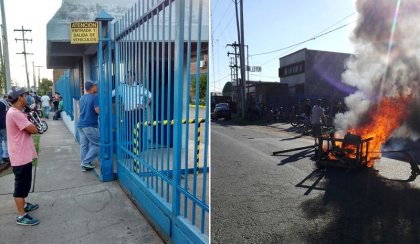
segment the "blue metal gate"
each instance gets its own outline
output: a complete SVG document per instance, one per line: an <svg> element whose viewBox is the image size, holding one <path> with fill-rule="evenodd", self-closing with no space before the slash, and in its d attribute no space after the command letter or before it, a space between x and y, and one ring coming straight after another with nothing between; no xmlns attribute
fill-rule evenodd
<svg viewBox="0 0 420 244"><path fill-rule="evenodd" d="M208 163L209 153L209 114L208 109L209 99L208 71L204 69L208 47L208 0L145 0L139 2L121 19L114 24L115 51L115 88L113 94L116 106L117 175L122 185L160 231L175 243L208 243L209 229L209 167ZM109 75L112 69L108 68Z"/></svg>

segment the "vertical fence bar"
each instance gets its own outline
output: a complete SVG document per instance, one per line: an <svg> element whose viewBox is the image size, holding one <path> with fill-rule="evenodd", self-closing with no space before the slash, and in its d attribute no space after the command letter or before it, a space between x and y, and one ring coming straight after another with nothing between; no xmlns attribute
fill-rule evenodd
<svg viewBox="0 0 420 244"><path fill-rule="evenodd" d="M150 71L149 67L150 57L150 48L151 44L150 37L150 27L151 21L149 18L146 23L145 31L146 33L145 40L146 38L146 51L145 56L146 60L145 65L146 67L144 71L145 73L145 81L147 81L145 85L146 89L150 91ZM147 178L147 186L153 188L153 181L151 176L150 175L151 171L150 168L152 164L150 156L150 152L149 133L151 127L146 127L145 131L146 155L146 160L145 164L147 168L147 175L149 175ZM142 109L143 115L144 122L149 120L149 113L148 109L144 109L143 111ZM147 0L147 9L150 9L150 2L151 1Z"/></svg>
<svg viewBox="0 0 420 244"><path fill-rule="evenodd" d="M159 85L160 79L159 65L160 55L159 57L160 51L160 38L159 40L160 34L160 25L159 27L160 21L159 14L161 9L157 9L156 16L157 17L156 22L156 27L157 25L156 32L156 54L155 58L156 66L156 89L155 96L154 100L156 105L155 112L156 116L156 120L160 121L164 121L159 116L159 109L161 105L160 103L159 105L160 95L160 89ZM160 122L155 128L155 136L156 158L156 167L158 172L162 172L163 174L163 169L158 167L160 166L159 150L162 150L160 146L162 142L159 143L159 129L158 125L162 124ZM159 182L160 184L159 178L163 181L163 177L157 177L156 178L156 191L159 196Z"/></svg>
<svg viewBox="0 0 420 244"><path fill-rule="evenodd" d="M116 127L116 141L117 145L116 150L117 161L120 161L122 157L120 147L118 146L118 142L122 140L120 140L121 133L120 126L121 126L120 101L119 96L120 98L120 81L119 77L120 73L120 48L121 42L115 42L115 75L114 73L115 81L114 95L116 107L115 105L115 111L116 121L115 119ZM121 22L119 21L114 23L114 36L116 36L120 31L120 26Z"/></svg>
<svg viewBox="0 0 420 244"><path fill-rule="evenodd" d="M199 1L198 20L198 25L197 42L197 46L196 69L196 88L195 92L196 98L195 106L196 105L195 109L196 113L195 116L195 120L198 121L199 110L200 102L200 96L199 92L200 82L200 70L201 48L201 32L202 10L202 0ZM193 196L196 197L197 195L197 165L194 165L194 169L193 192ZM193 201L193 205L192 212L193 216L192 221L193 225L195 225L195 221L196 205L195 201ZM199 143L197 146L197 142L199 138L197 134L196 136L195 151L197 151L199 147ZM200 156L196 153L194 158L195 158L194 162L197 162L197 158ZM195 124L196 131L198 131L198 123Z"/></svg>
<svg viewBox="0 0 420 244"><path fill-rule="evenodd" d="M152 18L151 27L151 36L152 34L151 41L151 58L150 62L151 68L151 91L153 98L153 100L155 100L154 96L156 95L155 88L155 55L155 30L154 31L155 23L155 16L154 14L155 10L153 10L152 13L151 20ZM158 170L157 162L155 157L156 151L156 147L157 143L155 139L156 131L156 126L153 126L149 129L152 131L151 136L152 137L151 142L152 149L151 151L152 165L154 169ZM157 102L152 102L151 107L151 116L149 116L149 117L151 121L155 121L156 120L155 115L155 107L157 106ZM153 188L156 192L157 188L157 182L158 178L157 174L153 174L152 183Z"/></svg>
<svg viewBox="0 0 420 244"><path fill-rule="evenodd" d="M169 124L172 117L170 113L171 111L171 91L172 87L171 82L172 84L171 57L172 59L171 51L172 51L171 47L172 43L171 39L172 37L171 32L172 28L172 4L170 4L168 9L169 13L169 17L168 24L169 22L168 33L168 62L167 66L168 74L167 80L168 79L167 100L167 118L168 124ZM169 147L170 147L172 143L170 133L170 126L166 126L167 136L168 149L167 154L167 171L171 170L170 167L170 152ZM167 187L167 200L169 203L169 189L170 185L168 182Z"/></svg>
<svg viewBox="0 0 420 244"><path fill-rule="evenodd" d="M165 59L164 59L166 52L165 53L166 48L165 35L166 30L165 26L165 17L166 9L167 8L163 7L162 14L162 24L163 22L162 31L162 42L161 40L162 45L161 46L162 50L161 71L161 99L160 101L161 105L160 112L161 116L160 116L162 123L160 124L160 128L161 150L162 148L161 157L161 168L165 173L165 168L164 164L165 160L164 149L164 122L163 124L164 119L165 89ZM168 185L168 183L166 180L169 180L169 171L170 170L166 169L166 176L165 184ZM161 187L162 195L160 196L164 197L164 187L163 178ZM166 152L168 153L169 148L168 143L167 141L166 143ZM168 197L166 197L166 201L168 201Z"/></svg>
<svg viewBox="0 0 420 244"><path fill-rule="evenodd" d="M209 71L207 68L206 79L206 108L205 123L205 141L204 146L203 167L202 177L203 179L202 192L202 196L201 200L206 206L207 205L207 212L208 210L208 205L207 203L206 205L207 186L207 172L209 153L209 125L210 121L209 112L209 102L210 98L209 85ZM206 210L203 206L201 213L202 217L201 222L201 233L205 233L206 221L205 223L206 217Z"/></svg>
<svg viewBox="0 0 420 244"><path fill-rule="evenodd" d="M179 215L180 209L180 192L178 188L181 182L181 170L180 168L182 144L182 99L176 99L174 102L174 139L173 174L174 176L172 188L173 188L173 210L172 208L174 218ZM183 92L184 74L184 24L185 4L185 0L179 0L175 2L176 18L175 24L176 23L180 24L175 33L175 68L174 97L182 97Z"/></svg>

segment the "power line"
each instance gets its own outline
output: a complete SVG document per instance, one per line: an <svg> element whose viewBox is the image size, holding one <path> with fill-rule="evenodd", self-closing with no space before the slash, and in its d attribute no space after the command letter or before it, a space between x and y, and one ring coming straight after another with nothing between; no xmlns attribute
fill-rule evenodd
<svg viewBox="0 0 420 244"><path fill-rule="evenodd" d="M223 15L219 22L216 26L215 29L217 29L217 26L218 28L221 23L222 23L223 19L227 13L228 11L229 13L230 7L233 3L231 1L230 5L226 8L226 10Z"/></svg>
<svg viewBox="0 0 420 244"><path fill-rule="evenodd" d="M335 26L341 22L351 17L357 13L355 12L352 13L341 19L335 23L328 27L323 30L317 34L315 35L319 35L323 33L331 28Z"/></svg>
<svg viewBox="0 0 420 244"><path fill-rule="evenodd" d="M277 79L280 77L267 76L255 74L249 74L252 76L256 76L268 78L273 78Z"/></svg>
<svg viewBox="0 0 420 244"><path fill-rule="evenodd" d="M268 54L277 52L291 48L302 44L307 42L312 41L318 38L333 32L345 27L355 22L355 21L348 23L336 28L332 30L319 35L317 35L311 38L306 40L289 46L282 48L266 52L254 54L250 55L250 57L252 56L256 56Z"/></svg>
<svg viewBox="0 0 420 244"><path fill-rule="evenodd" d="M22 37L21 39L15 38L16 42L18 41L22 41L23 43L23 52L16 54L20 54L24 55L25 65L26 74L27 78L27 87L28 91L30 90L30 86L29 75L27 64L27 55L31 55L34 53L27 53L26 51L26 47L25 43L30 41L31 43L33 39L29 39L25 38L25 34L26 32L30 32L33 30L29 29L24 29L23 25L21 29L14 29L15 33L17 31L22 33Z"/></svg>
<svg viewBox="0 0 420 244"><path fill-rule="evenodd" d="M227 74L227 75L217 80L216 83L228 77L229 76L231 75L229 74Z"/></svg>
<svg viewBox="0 0 420 244"><path fill-rule="evenodd" d="M236 15L232 15L228 22L226 22L226 24L220 33L220 35L221 37L224 33L226 31L233 20L233 19L235 16ZM232 27L231 25L230 27Z"/></svg>
<svg viewBox="0 0 420 244"><path fill-rule="evenodd" d="M216 3L215 2L213 9L212 7L212 12L215 10L220 0L217 0Z"/></svg>

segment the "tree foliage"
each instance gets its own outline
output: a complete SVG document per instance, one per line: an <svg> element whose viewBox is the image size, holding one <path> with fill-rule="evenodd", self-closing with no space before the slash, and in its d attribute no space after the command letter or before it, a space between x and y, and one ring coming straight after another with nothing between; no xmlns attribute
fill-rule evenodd
<svg viewBox="0 0 420 244"><path fill-rule="evenodd" d="M38 94L47 94L53 90L51 90L53 85L53 84L52 80L50 80L47 78L42 78L38 91Z"/></svg>
<svg viewBox="0 0 420 244"><path fill-rule="evenodd" d="M200 104L204 105L205 104L207 88L207 83L208 81L207 76L206 74L202 74L200 75L199 86L199 96ZM196 77L197 76L193 75L191 81L191 88L190 92L191 100L194 101L195 101L196 91Z"/></svg>

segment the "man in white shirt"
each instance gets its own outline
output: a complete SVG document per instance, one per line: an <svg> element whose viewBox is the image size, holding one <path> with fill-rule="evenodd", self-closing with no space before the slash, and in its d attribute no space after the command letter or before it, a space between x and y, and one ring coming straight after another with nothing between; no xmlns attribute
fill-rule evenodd
<svg viewBox="0 0 420 244"><path fill-rule="evenodd" d="M319 137L323 136L322 135L322 125L326 120L324 113L324 109L321 106L322 101L321 99L317 99L315 104L312 109L312 113L311 120L313 135L315 142L315 146L319 145Z"/></svg>
<svg viewBox="0 0 420 244"><path fill-rule="evenodd" d="M42 112L43 110L44 117L48 119L49 118L50 104L50 97L46 94L44 94L41 98Z"/></svg>
<svg viewBox="0 0 420 244"><path fill-rule="evenodd" d="M122 107L121 106L122 112L120 120L123 124L122 138L129 142L133 142L134 136L134 132L137 128L139 130L140 140L145 137L144 130L143 126L140 126L147 120L146 115L147 108L150 103L151 105L152 97L152 93L140 82L136 81L134 72L128 70L127 76L125 82L120 84L118 88L118 95L117 99L120 99ZM115 89L112 93L112 96L115 96ZM139 144L139 150L141 151L142 146Z"/></svg>

